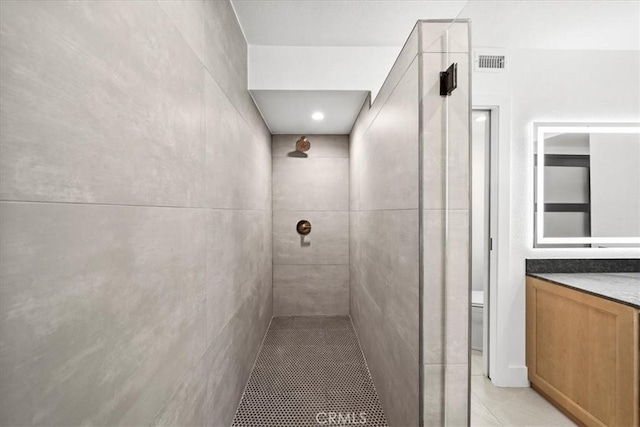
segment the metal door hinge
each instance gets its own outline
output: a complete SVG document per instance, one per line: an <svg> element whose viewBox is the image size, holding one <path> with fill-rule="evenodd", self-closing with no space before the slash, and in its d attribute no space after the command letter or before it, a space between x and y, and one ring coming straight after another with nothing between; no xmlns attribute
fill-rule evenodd
<svg viewBox="0 0 640 427"><path fill-rule="evenodd" d="M453 63L446 71L440 73L440 96L450 96L453 91L457 88L457 63Z"/></svg>

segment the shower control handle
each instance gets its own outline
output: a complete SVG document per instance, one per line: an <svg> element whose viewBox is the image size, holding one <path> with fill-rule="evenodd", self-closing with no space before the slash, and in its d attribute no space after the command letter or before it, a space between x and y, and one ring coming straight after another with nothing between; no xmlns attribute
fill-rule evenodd
<svg viewBox="0 0 640 427"><path fill-rule="evenodd" d="M301 235L308 235L311 231L311 223L307 220L301 220L297 223L296 228L297 232Z"/></svg>

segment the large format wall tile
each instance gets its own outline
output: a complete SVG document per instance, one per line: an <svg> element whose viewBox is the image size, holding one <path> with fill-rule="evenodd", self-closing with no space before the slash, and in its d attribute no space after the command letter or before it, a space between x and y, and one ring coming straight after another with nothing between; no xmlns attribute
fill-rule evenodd
<svg viewBox="0 0 640 427"><path fill-rule="evenodd" d="M227 426L231 424L237 407L250 374L258 351L268 327L271 317L271 306L264 303L270 300L271 288L269 279L265 277L261 287L247 298L236 314L225 326L213 340L204 356L206 366L207 396L205 406L205 418L209 426Z"/></svg>
<svg viewBox="0 0 640 427"><path fill-rule="evenodd" d="M246 88L246 45L229 0L165 1L140 2L0 1L0 184L2 241L0 246L0 425L229 425L272 314L271 136Z"/></svg>
<svg viewBox="0 0 640 427"><path fill-rule="evenodd" d="M209 344L224 326L237 312L250 294L256 292L261 283L264 269L264 253L268 251L264 230L270 212L256 211L208 210L206 231L207 249L207 283L206 288L207 302L207 343Z"/></svg>
<svg viewBox="0 0 640 427"><path fill-rule="evenodd" d="M155 418L151 424L153 426L204 426L208 424L205 418L205 408L207 393L207 382L202 380L208 375L207 369L206 358L202 357L186 376L184 380L170 398Z"/></svg>
<svg viewBox="0 0 640 427"><path fill-rule="evenodd" d="M274 316L315 315L349 315L349 265L275 265L273 274Z"/></svg>
<svg viewBox="0 0 640 427"><path fill-rule="evenodd" d="M213 77L218 81L235 105L241 104L237 101L247 94L247 66L248 48L231 3L227 1L204 0L204 34L206 42L204 63Z"/></svg>
<svg viewBox="0 0 640 427"><path fill-rule="evenodd" d="M274 264L347 264L349 253L349 212L313 211L285 211L273 213L273 245L274 255L273 260ZM297 222L303 219L308 220L312 225L312 230L310 234L303 237L296 230Z"/></svg>
<svg viewBox="0 0 640 427"><path fill-rule="evenodd" d="M351 289L352 294L351 313L360 341L365 356L389 423L396 426L417 426L419 413L419 364L418 359L413 357L404 340L390 324L380 309L364 288L352 284Z"/></svg>
<svg viewBox="0 0 640 427"><path fill-rule="evenodd" d="M361 151L361 157L353 161L358 164L360 181L355 184L360 197L359 204L361 210L390 209L418 209L418 173L419 121L418 64L415 60L394 90L363 137L364 142Z"/></svg>
<svg viewBox="0 0 640 427"><path fill-rule="evenodd" d="M419 249L418 210L399 210L397 211L362 211L357 214L359 219L357 233L353 235L358 242L358 259L362 285L384 314L387 321L404 340L413 357L417 359L419 350L419 294L418 290L419 278Z"/></svg>
<svg viewBox="0 0 640 427"><path fill-rule="evenodd" d="M212 77L207 75L205 82L206 110L206 147L205 151L206 177L206 203L208 207L235 209L267 209L270 204L270 182L271 172L270 139L257 135L235 108Z"/></svg>
<svg viewBox="0 0 640 427"><path fill-rule="evenodd" d="M349 160L345 158L303 158L273 157L273 211L294 210L298 211L321 210L347 211L349 200Z"/></svg>
<svg viewBox="0 0 640 427"><path fill-rule="evenodd" d="M205 339L209 346L203 358L206 387L204 418L207 425L230 425L272 314L272 290L271 135L247 89L247 46L230 1L204 0L204 43L203 62L208 72L205 79L205 107L206 141L204 154L205 164L205 205L215 209L207 211L207 327Z"/></svg>
<svg viewBox="0 0 640 427"><path fill-rule="evenodd" d="M192 209L13 203L1 203L0 297L0 403L0 425L13 425L148 424L182 379L204 353L205 302L204 211Z"/></svg>
<svg viewBox="0 0 640 427"><path fill-rule="evenodd" d="M180 32L191 48L201 61L204 61L204 0L160 0L157 2L170 18L179 32Z"/></svg>
<svg viewBox="0 0 640 427"><path fill-rule="evenodd" d="M204 149L203 102L202 92L204 69L166 14L153 2L90 2L31 1L27 2L2 2L0 49L0 146L2 153L0 164L0 197L4 200L50 201L173 206L200 206L204 189L202 155Z"/></svg>
<svg viewBox="0 0 640 427"><path fill-rule="evenodd" d="M311 145L306 157L290 156L300 135L276 135L272 137L273 175L273 259L274 269L273 288L274 314L279 316L290 315L347 315L349 311L349 143L348 135L308 135ZM296 230L297 222L304 219L311 222L312 227L310 235L302 236Z"/></svg>
<svg viewBox="0 0 640 427"><path fill-rule="evenodd" d="M359 128L367 129L376 118L381 109L383 109L388 99L395 90L397 86L407 72L419 51L420 35L420 25L416 24L412 30L387 77L383 85L376 96L370 110L363 114L359 115L358 121L363 120L357 124ZM356 130L354 126L352 133Z"/></svg>
<svg viewBox="0 0 640 427"><path fill-rule="evenodd" d="M350 141L351 179L350 246L350 308L355 327L390 425L406 426L419 424L419 239L419 213L418 208L419 172L419 82L417 54L417 31L414 31L370 110L364 106L353 129Z"/></svg>
<svg viewBox="0 0 640 427"><path fill-rule="evenodd" d="M227 96L257 134L270 138L270 134L263 120L261 115L248 91L247 66L247 45L230 1L222 0L204 0L204 35L205 39L204 58L203 62L212 76L216 80Z"/></svg>

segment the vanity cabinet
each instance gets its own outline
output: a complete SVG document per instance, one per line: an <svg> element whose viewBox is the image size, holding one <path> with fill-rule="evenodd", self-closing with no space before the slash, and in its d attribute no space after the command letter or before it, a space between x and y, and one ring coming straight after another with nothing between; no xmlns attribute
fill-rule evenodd
<svg viewBox="0 0 640 427"><path fill-rule="evenodd" d="M529 379L533 387L581 424L589 426L638 426L640 414L639 377L640 362L639 355L639 326L640 311L636 308L600 297L532 277L527 277L526 292L526 355Z"/></svg>

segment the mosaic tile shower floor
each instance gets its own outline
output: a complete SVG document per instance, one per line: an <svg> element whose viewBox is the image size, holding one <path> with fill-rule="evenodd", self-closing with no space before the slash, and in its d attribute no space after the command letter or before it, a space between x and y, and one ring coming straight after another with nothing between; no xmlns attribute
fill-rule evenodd
<svg viewBox="0 0 640 427"><path fill-rule="evenodd" d="M381 426L388 425L351 321L348 316L314 317L281 317L273 318L232 424L235 427L348 425Z"/></svg>

